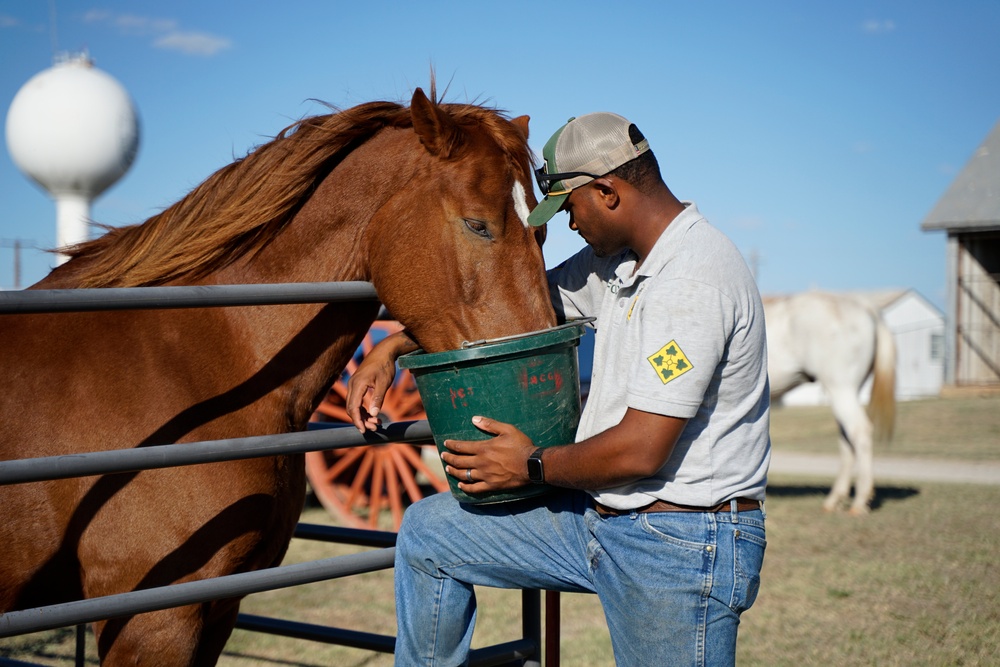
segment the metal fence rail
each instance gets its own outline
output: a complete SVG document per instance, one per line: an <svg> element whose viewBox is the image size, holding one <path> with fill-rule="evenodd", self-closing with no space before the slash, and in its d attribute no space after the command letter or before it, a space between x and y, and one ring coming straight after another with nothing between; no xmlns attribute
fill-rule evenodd
<svg viewBox="0 0 1000 667"><path fill-rule="evenodd" d="M393 653L395 648L395 637L391 636L280 619L276 619L247 614L239 614L236 628L248 631L264 633L322 643L333 644L382 653ZM471 650L469 656L470 667L489 667L514 664L521 665L524 660L538 653L538 644L534 639L523 638L491 646ZM528 607L533 603L537 604L537 598L528 597L522 602L522 607ZM533 591L525 591L525 597Z"/></svg>
<svg viewBox="0 0 1000 667"><path fill-rule="evenodd" d="M353 427L339 425L325 428L320 424L314 425L309 431L198 442L140 447L132 449L93 452L7 461L0 461L0 485L95 475L130 472L141 470L299 453L394 442L424 443L433 441L429 424L424 420L389 424L379 431L361 434Z"/></svg>
<svg viewBox="0 0 1000 667"><path fill-rule="evenodd" d="M96 621L232 597L239 597L254 593L326 580L393 567L395 547L356 554L352 554L303 563L176 584L59 604L0 615L0 638Z"/></svg>
<svg viewBox="0 0 1000 667"><path fill-rule="evenodd" d="M378 300L376 290L371 283L359 281L346 282L181 286L72 289L9 291L0 292L0 314L74 312L86 312L112 310L163 309L260 305L282 305L360 300Z"/></svg>

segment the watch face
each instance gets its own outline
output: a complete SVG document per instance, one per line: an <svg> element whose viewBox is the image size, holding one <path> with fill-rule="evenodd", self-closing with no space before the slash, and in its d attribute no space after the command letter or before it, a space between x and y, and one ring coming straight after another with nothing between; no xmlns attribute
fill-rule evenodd
<svg viewBox="0 0 1000 667"><path fill-rule="evenodd" d="M527 463L528 476L530 481L538 483L544 481L544 475L542 462L540 457L542 452L537 451L528 458Z"/></svg>

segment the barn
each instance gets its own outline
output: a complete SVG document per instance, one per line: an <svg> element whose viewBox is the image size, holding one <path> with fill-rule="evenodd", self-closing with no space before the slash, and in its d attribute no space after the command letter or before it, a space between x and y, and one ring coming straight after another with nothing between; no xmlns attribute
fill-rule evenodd
<svg viewBox="0 0 1000 667"><path fill-rule="evenodd" d="M947 233L946 256L946 284L945 381L954 387L983 387L1000 388L1000 122L998 122L924 220L920 228L925 231L943 231Z"/></svg>

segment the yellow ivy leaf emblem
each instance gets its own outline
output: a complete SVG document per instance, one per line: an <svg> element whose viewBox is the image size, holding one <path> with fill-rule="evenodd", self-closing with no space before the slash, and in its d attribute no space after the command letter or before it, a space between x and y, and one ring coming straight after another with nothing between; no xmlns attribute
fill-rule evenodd
<svg viewBox="0 0 1000 667"><path fill-rule="evenodd" d="M693 367L675 340L671 340L659 350L647 358L662 383L666 384L687 372Z"/></svg>

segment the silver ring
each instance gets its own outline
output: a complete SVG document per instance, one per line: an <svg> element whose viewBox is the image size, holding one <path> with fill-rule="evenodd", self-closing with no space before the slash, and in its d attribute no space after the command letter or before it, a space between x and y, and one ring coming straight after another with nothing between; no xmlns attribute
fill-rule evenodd
<svg viewBox="0 0 1000 667"><path fill-rule="evenodd" d="M466 469L466 473L465 477L467 482L472 482L472 476L471 469Z"/></svg>

